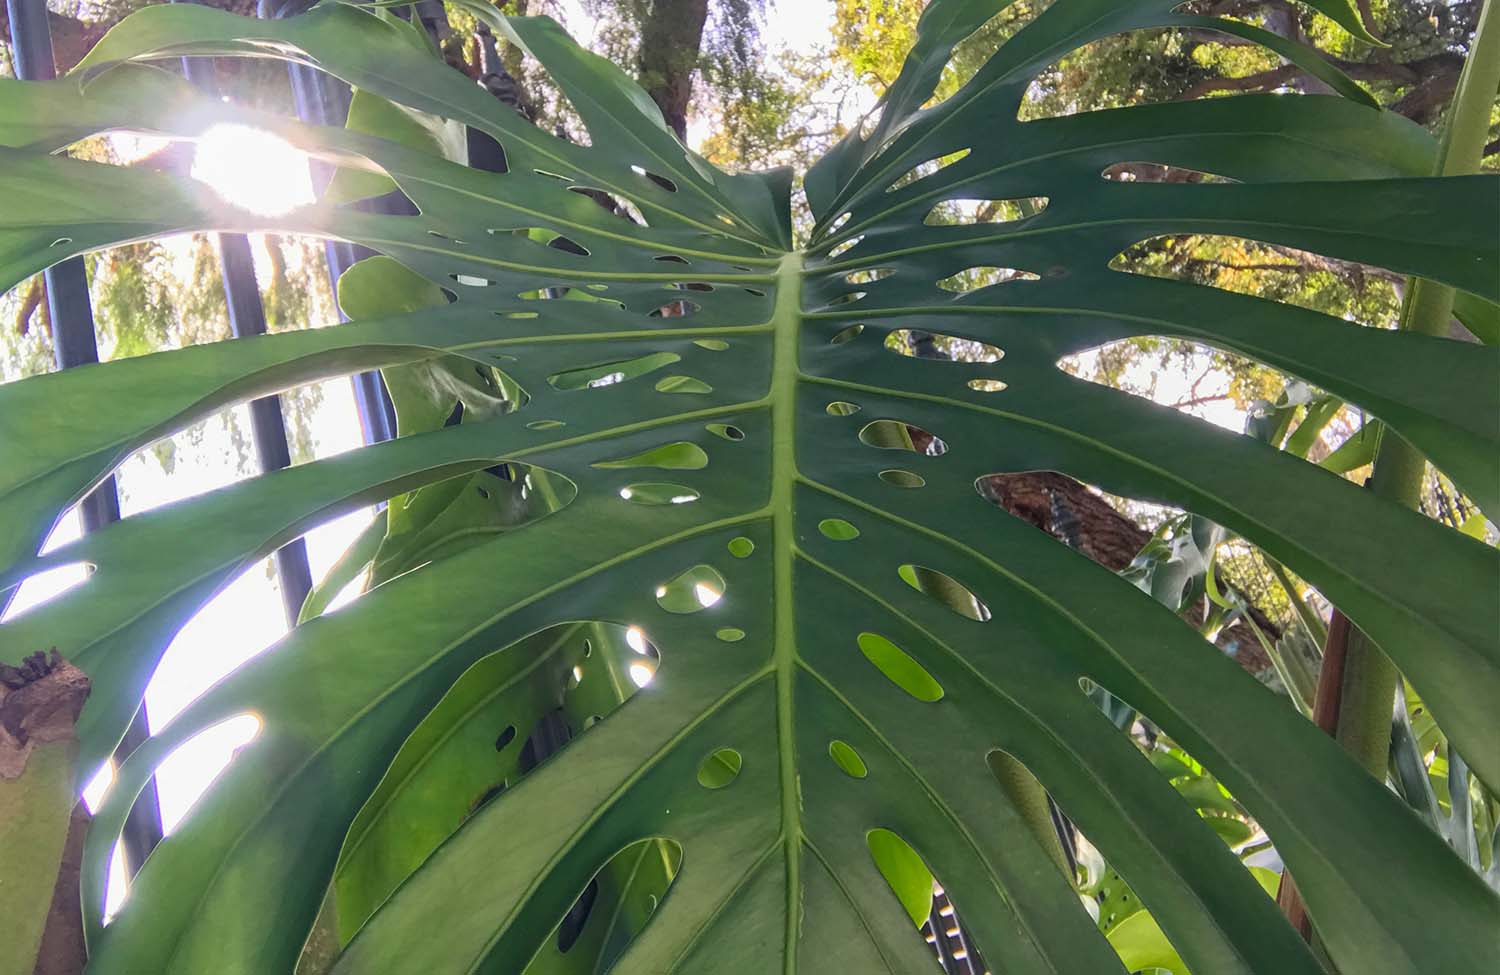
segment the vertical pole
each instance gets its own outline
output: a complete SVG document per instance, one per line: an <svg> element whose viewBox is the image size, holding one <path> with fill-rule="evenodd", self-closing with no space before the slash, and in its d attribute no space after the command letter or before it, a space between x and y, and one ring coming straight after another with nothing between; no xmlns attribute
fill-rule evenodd
<svg viewBox="0 0 1500 975"><path fill-rule="evenodd" d="M246 235L219 233L217 242L230 327L235 339L265 334L267 330L262 299L254 271L253 258ZM261 472L280 470L291 465L286 429L279 396L274 394L250 402L252 434ZM305 541L300 537L279 548L274 556L283 608L289 628L294 626L312 585Z"/></svg>
<svg viewBox="0 0 1500 975"><path fill-rule="evenodd" d="M263 302L255 274L253 257L246 235L219 232L216 236L222 280L231 332L235 338L253 337L267 333ZM291 462L284 419L279 396L274 394L253 401L250 405L252 435L261 472L269 472L289 467ZM295 625L312 584L304 539L299 537L276 551L274 558L284 613L289 627ZM187 57L183 61L184 76L206 94L217 95L217 82L212 59Z"/></svg>
<svg viewBox="0 0 1500 975"><path fill-rule="evenodd" d="M77 256L44 271L56 366L59 370L98 362L98 350L84 261ZM14 62L18 79L39 81L54 79L56 74L44 0L7 0ZM121 844L128 873L133 875L162 837L160 814L154 778L140 794L122 831ZM121 518L115 480L111 474L79 504L83 530L92 533ZM121 761L150 736L144 702L116 750L116 761Z"/></svg>
<svg viewBox="0 0 1500 975"><path fill-rule="evenodd" d="M304 122L329 126L343 126L351 98L348 87L307 66L289 63L288 70L297 116ZM393 406L379 371L371 370L351 377L357 410L365 443L373 443L393 439L396 434L396 420ZM373 252L347 242L330 240L325 243L325 253L331 285L336 295L338 279L344 271ZM262 19L276 19L301 13L312 6L311 0L260 0L256 11ZM326 164L315 163L314 186L320 193L331 177L332 171ZM348 320L339 309L340 320Z"/></svg>

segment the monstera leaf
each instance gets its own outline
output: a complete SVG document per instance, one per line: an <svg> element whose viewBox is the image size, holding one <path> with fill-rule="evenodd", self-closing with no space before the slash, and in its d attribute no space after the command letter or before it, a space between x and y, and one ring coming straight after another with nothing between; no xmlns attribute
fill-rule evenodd
<svg viewBox="0 0 1500 975"><path fill-rule="evenodd" d="M1166 732L1264 828L1296 879L1327 955L1345 973L1481 972L1500 950L1500 901L1437 836L1312 725L1146 594L986 501L975 481L992 473L1055 469L1114 493L1187 509L1250 540L1323 592L1391 656L1486 783L1500 785L1497 552L1274 448L1064 373L1059 358L1138 334L1185 339L1255 358L1367 411L1424 452L1494 517L1500 480L1500 368L1493 348L1370 328L1250 297L1111 269L1125 247L1163 234L1223 234L1285 245L1451 284L1479 309L1500 298L1496 177L1426 178L1434 145L1308 51L1241 23L1177 13L1175 0L1056 0L948 99L929 104L953 47L1007 5L999 0L933 0L907 64L866 133L853 133L805 176L817 229L793 246L787 173L726 175L682 147L619 68L576 47L551 20L480 13L545 67L588 130L588 147L538 131L433 56L413 28L382 12L329 2L298 18L268 23L188 5L149 7L120 24L71 76L49 84L0 83L0 273L6 285L72 254L170 231L267 227L357 241L384 254L340 288L354 323L167 352L23 381L0 389L0 585L69 562L95 566L87 584L0 627L4 660L53 645L94 680L80 727L80 778L119 741L166 642L186 618L253 561L332 515L388 498L387 520L352 551L339 579L371 563L376 584L340 612L318 614L199 700L127 761L91 830L86 902L93 973L289 972L331 886L342 972L914 972L936 964L914 925L936 877L992 971L1068 973L1125 970L1058 864L1043 788L1139 896L1181 960L1198 975L1322 973L1323 965L1213 829L1084 693L1102 687ZM403 437L142 513L44 556L35 554L56 517L132 452L234 401L377 366L397 394ZM1164 25L1218 31L1267 46L1325 78L1337 95L1236 97L1017 121L1031 77L1072 50L1110 34ZM73 160L55 151L99 130L134 129L190 138L225 120L265 128L347 170L388 176L420 212L398 217L325 201L271 220L236 211L188 179ZM488 133L504 150L507 172L480 172L442 154L451 141L306 126L203 99L156 65L187 53L281 58L329 71L439 133L455 122ZM103 865L129 805L158 762L201 729L244 712L259 717L263 731L144 866L120 915L101 925ZM1131 161L1177 166L1222 178L1175 185L1113 181L1104 171ZM903 353L951 337L980 352L949 360ZM1313 4L1355 25L1344 3ZM965 223L981 209L1017 219Z"/></svg>

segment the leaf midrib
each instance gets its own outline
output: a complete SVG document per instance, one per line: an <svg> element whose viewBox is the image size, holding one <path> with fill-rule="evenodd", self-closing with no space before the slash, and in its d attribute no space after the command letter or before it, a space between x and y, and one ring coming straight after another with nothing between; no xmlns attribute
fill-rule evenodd
<svg viewBox="0 0 1500 975"><path fill-rule="evenodd" d="M774 626L772 664L776 674L777 738L781 802L781 837L785 850L786 911L783 965L784 975L796 975L797 945L801 903L800 848L802 829L795 746L793 687L797 666L793 593L793 562L795 550L794 493L797 478L795 429L796 395L799 378L797 351L802 316L803 254L799 251L786 254L778 267L776 301L772 318L774 341L770 406L772 416L771 491Z"/></svg>

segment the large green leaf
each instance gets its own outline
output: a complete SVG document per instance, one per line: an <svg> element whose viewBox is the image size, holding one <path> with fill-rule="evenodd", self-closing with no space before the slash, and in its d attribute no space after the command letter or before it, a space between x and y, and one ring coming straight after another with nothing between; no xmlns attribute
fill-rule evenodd
<svg viewBox="0 0 1500 975"><path fill-rule="evenodd" d="M1500 363L1496 349L1377 330L1267 301L1109 269L1131 243L1171 232L1245 236L1435 279L1492 302L1500 297L1496 178L1420 179L1432 150L1423 132L1354 98L1257 95L1018 122L1015 113L1032 74L1078 46L1123 29L1206 25L1160 1L1057 0L950 99L924 109L950 50L1001 3L935 0L924 15L916 51L868 139L853 135L807 176L819 227L810 246L790 251L786 174L727 176L683 148L620 70L574 46L550 19L487 18L543 63L590 130L590 148L535 130L430 55L390 18L339 3L270 23L187 5L146 8L111 32L73 76L48 84L0 83L0 194L0 267L5 285L75 252L189 227L273 227L358 241L386 255L345 280L340 299L366 321L143 357L0 387L0 581L83 560L98 567L85 586L0 627L3 654L54 643L95 682L80 728L86 770L113 749L171 633L237 572L321 519L391 497L385 541L350 556L377 584L344 610L314 618L200 699L127 761L91 832L88 907L95 973L287 972L333 882L346 972L919 970L932 960L911 922L923 870L940 880L993 971L1122 971L1018 799L989 770L1003 754L1029 769L1139 895L1176 953L1195 973L1317 973L1322 966L1212 829L1083 693L1081 680L1129 701L1222 783L1274 840L1341 970L1380 973L1481 970L1500 949L1500 903L1460 859L1320 732L1138 589L989 504L974 483L991 472L1056 469L1113 492L1186 508L1249 539L1324 593L1391 655L1486 782L1500 783L1497 553L1272 447L1062 373L1058 358L1125 337L1164 334L1252 356L1365 409L1422 450L1493 514L1500 509ZM55 517L132 452L222 406L316 378L385 367L403 416L399 441L266 476L127 520L45 556L33 556ZM190 182L48 155L85 132L129 127L189 137L224 119L260 125L347 167L379 168L417 205L419 216L377 215L324 202L272 221L233 211ZM508 173L469 170L424 141L305 126L204 101L141 64L185 53L282 57L318 66L413 115L479 127L505 148ZM101 928L102 866L134 795L171 750L207 726L252 711L264 731L145 866L121 915ZM1046 207L1013 223L930 226L927 213L948 199L1033 199ZM908 358L885 340L906 330L962 337L1004 352L991 363ZM647 687L582 704L619 681L623 626L640 626L661 655ZM1103 180L1111 164L1138 160L1202 170L1228 181L1162 185ZM574 741L530 772L510 752L559 708ZM564 917L590 888L610 907L564 952ZM938 285L977 266L1025 271L961 296ZM1303 61L1314 56L1226 21L1208 22ZM586 189L635 203L647 226L604 209ZM614 650L581 656L583 631Z"/></svg>

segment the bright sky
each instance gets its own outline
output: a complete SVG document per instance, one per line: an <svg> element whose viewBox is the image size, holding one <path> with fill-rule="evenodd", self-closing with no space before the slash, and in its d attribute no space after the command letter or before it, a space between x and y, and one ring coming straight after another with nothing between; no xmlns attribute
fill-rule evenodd
<svg viewBox="0 0 1500 975"><path fill-rule="evenodd" d="M250 568L230 584L181 630L166 652L145 697L153 730L159 730L208 687L280 638L287 630L275 574L269 559ZM306 158L278 139L236 126L218 126L203 137L192 173L244 208L270 214L284 212L313 198ZM168 477L157 459L145 451L129 459L118 471L123 514L129 516L238 481L239 460L222 418L209 418L200 437L177 434L175 471ZM259 725L253 717L244 716L203 732L171 756L156 774L164 828L170 833L231 758L235 749L252 740ZM768 5L764 36L769 48L809 53L828 40L834 11L830 0L776 0ZM357 447L362 442L350 384L343 378L322 383L322 400L309 421L319 459ZM314 579L322 576L373 515L368 508L324 525L307 534L307 547ZM4 618L9 619L83 581L84 567L72 566L35 577L24 583ZM594 26L575 0L563 0L568 24L586 44ZM78 537L79 524L70 514L47 541L49 549ZM125 156L141 154L155 148L146 141L126 138L119 146ZM96 803L109 784L109 769L104 769L86 795ZM180 260L189 253L187 237L164 242ZM1244 419L1237 413L1206 417L1239 430ZM240 430L250 430L247 406L236 407ZM111 901L117 905L125 890L122 882L111 882ZM689 136L695 144L706 134L701 123ZM633 675L639 684L650 679L649 667ZM698 593L705 605L719 594ZM356 583L334 605L353 597ZM1161 394L1168 402L1178 394L1167 388Z"/></svg>

